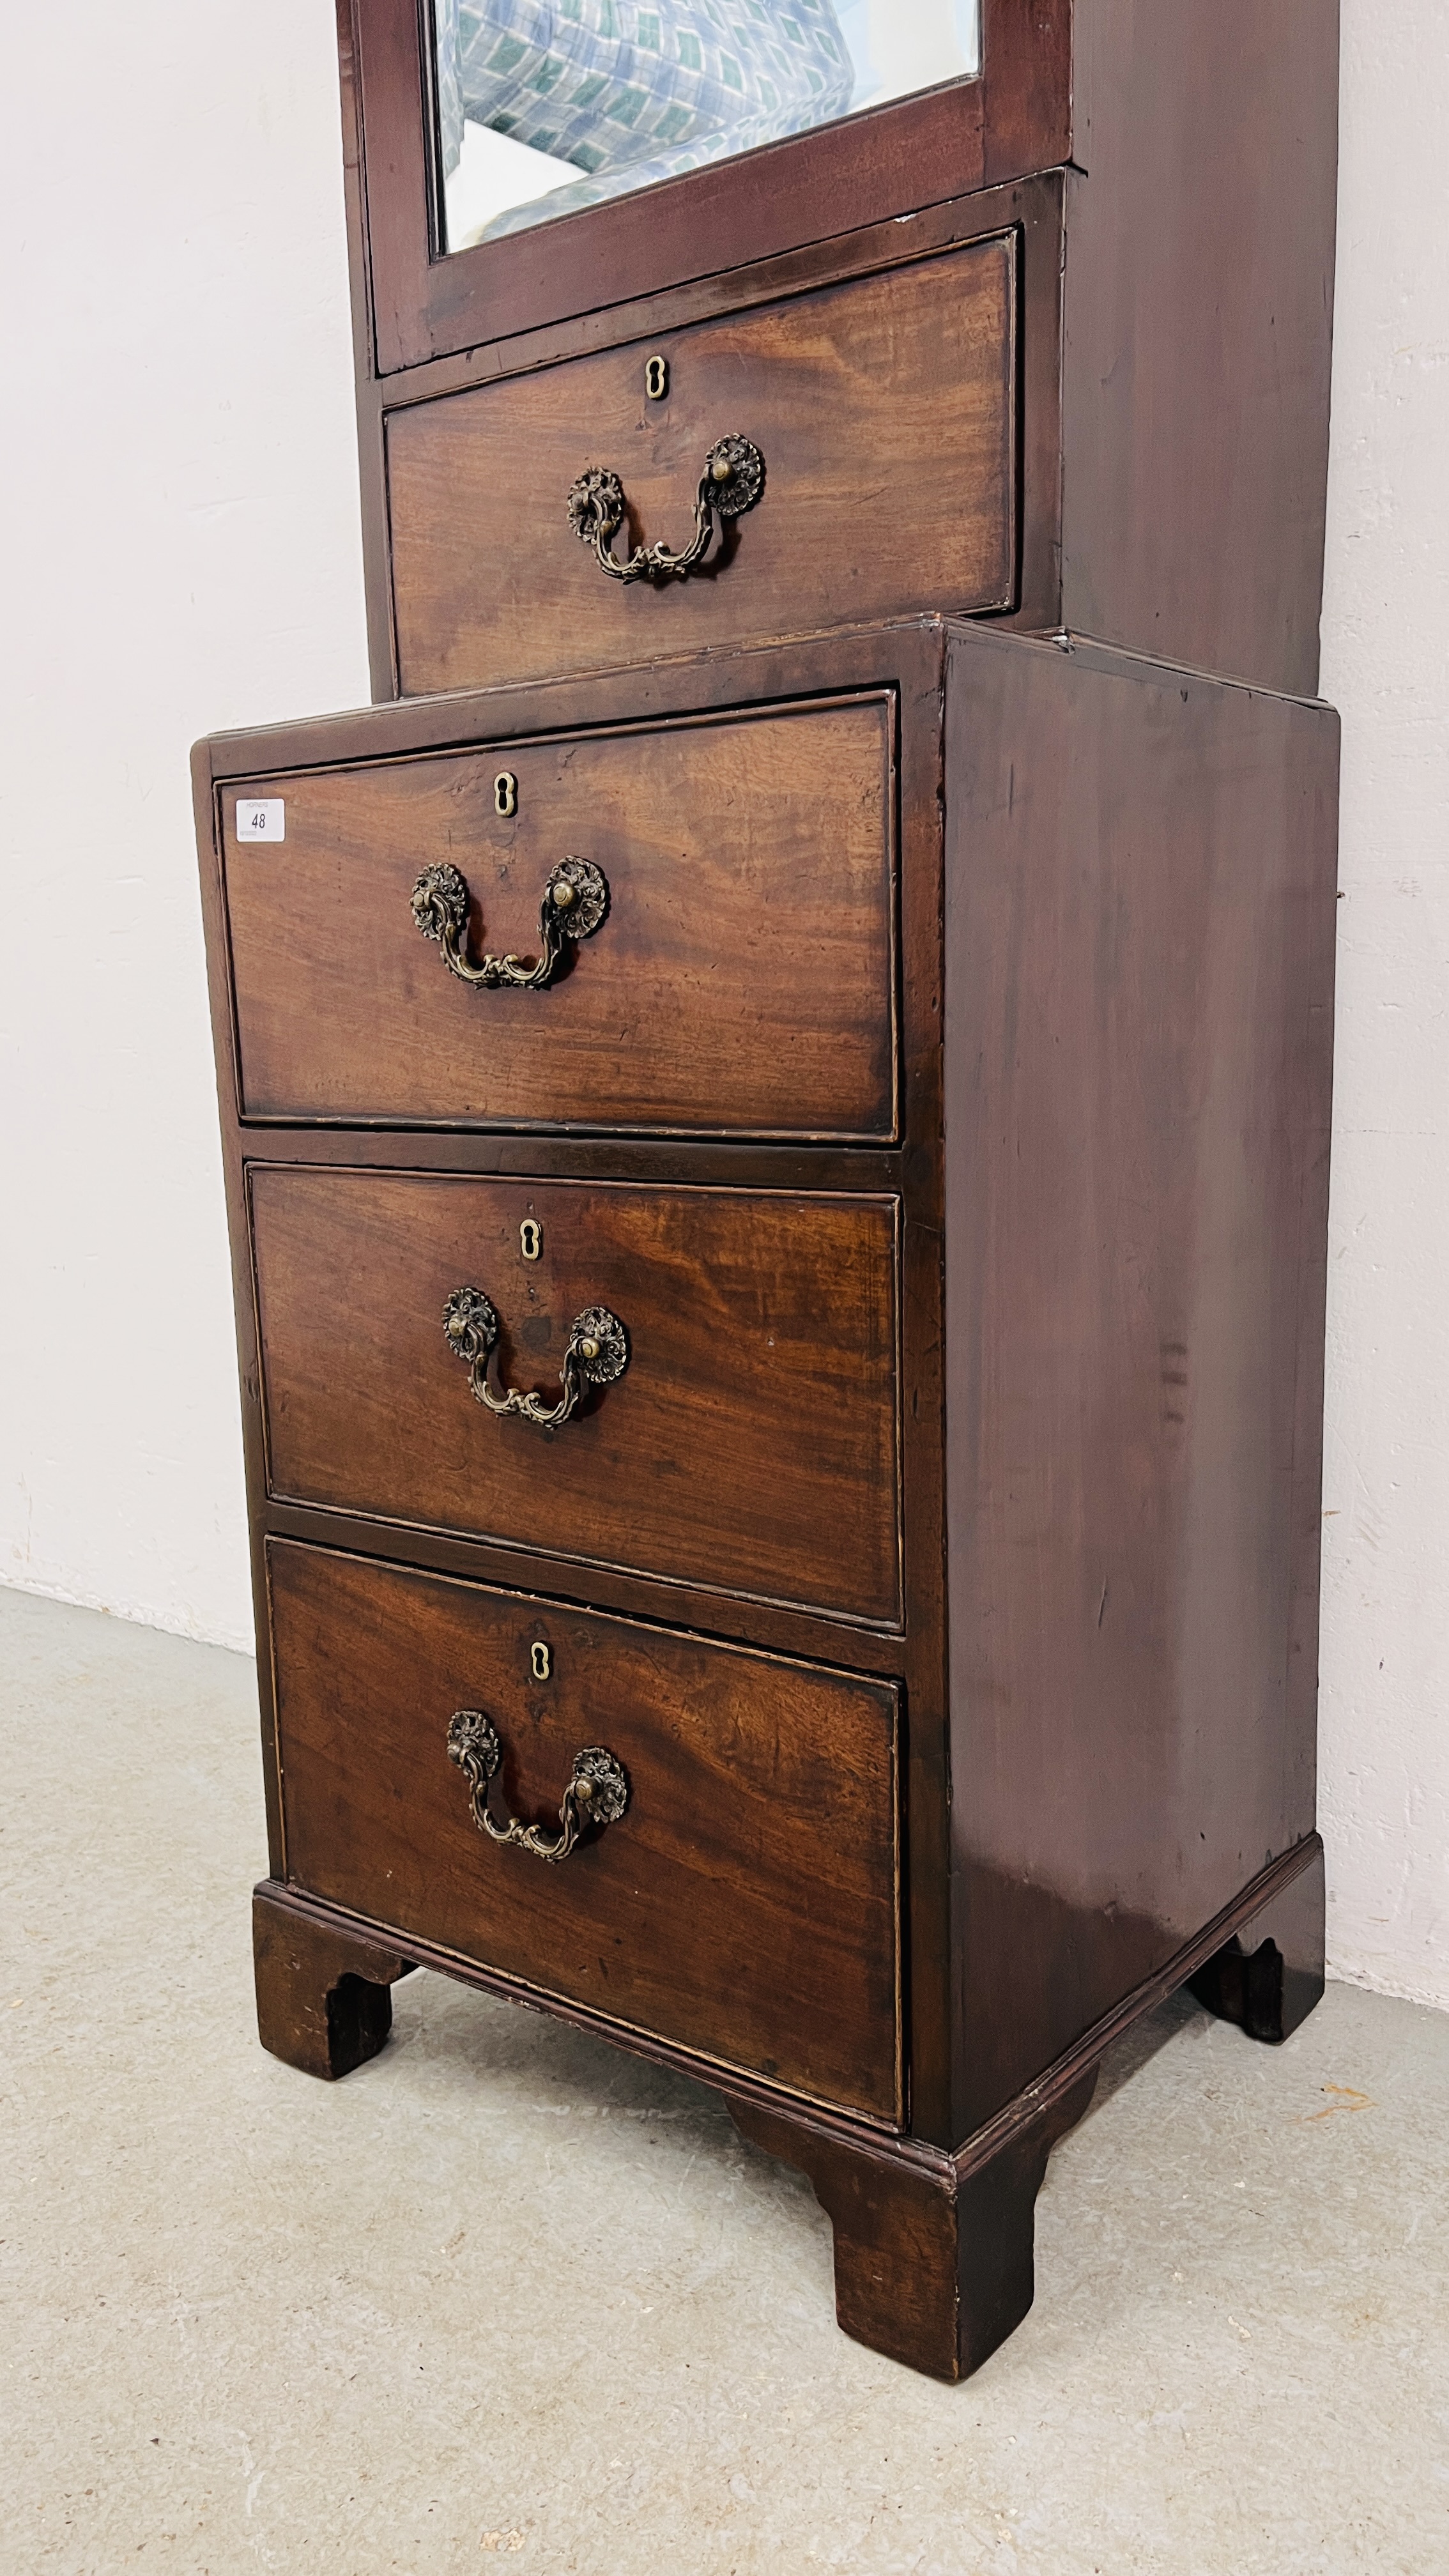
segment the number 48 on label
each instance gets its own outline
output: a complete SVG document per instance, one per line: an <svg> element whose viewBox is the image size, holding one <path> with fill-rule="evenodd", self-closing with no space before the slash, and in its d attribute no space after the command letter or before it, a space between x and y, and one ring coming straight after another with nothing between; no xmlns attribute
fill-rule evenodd
<svg viewBox="0 0 1449 2576"><path fill-rule="evenodd" d="M236 835L238 842L282 842L285 838L285 799L245 799L238 798L236 810Z"/></svg>

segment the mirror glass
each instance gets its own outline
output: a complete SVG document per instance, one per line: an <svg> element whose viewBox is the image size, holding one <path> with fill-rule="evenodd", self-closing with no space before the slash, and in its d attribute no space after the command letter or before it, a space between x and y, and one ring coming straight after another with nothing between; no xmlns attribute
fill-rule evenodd
<svg viewBox="0 0 1449 2576"><path fill-rule="evenodd" d="M446 251L465 249L979 69L979 0L433 0L441 217Z"/></svg>

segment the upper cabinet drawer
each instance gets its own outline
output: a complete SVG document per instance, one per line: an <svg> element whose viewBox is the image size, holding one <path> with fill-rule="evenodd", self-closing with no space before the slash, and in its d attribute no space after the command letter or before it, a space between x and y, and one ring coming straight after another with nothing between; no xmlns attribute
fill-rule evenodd
<svg viewBox="0 0 1449 2576"><path fill-rule="evenodd" d="M255 777L221 791L220 816L243 1116L615 1128L886 1139L895 1133L894 963L894 698L885 691L835 703ZM412 898L425 870L435 887L471 901L451 968L445 939L420 935ZM490 954L533 963L546 955L548 915L556 928L556 968L546 986L465 982ZM285 838L239 838L262 803ZM423 900L432 931L448 926Z"/></svg>
<svg viewBox="0 0 1449 2576"><path fill-rule="evenodd" d="M662 656L929 611L1007 609L1015 588L1016 236L1003 234L927 259L624 347L392 411L386 424L397 672L405 695L630 665ZM705 461L725 439L748 440L763 459L763 486L750 508L712 523L708 547L694 571L625 581L609 576L571 521L570 494L588 469L605 469L621 485L627 514L610 542L616 563L640 547L687 548ZM738 470L713 490L727 502L747 491Z"/></svg>

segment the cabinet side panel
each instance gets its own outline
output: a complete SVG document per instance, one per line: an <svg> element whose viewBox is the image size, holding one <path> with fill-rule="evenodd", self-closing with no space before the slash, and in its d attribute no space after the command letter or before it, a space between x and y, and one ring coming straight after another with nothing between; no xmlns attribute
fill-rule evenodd
<svg viewBox="0 0 1449 2576"><path fill-rule="evenodd" d="M1076 19L1074 140L1065 285L1063 624L1171 660L1305 694L1317 687L1329 414L1337 157L1338 36L1336 0L1218 0L1081 0Z"/></svg>
<svg viewBox="0 0 1449 2576"><path fill-rule="evenodd" d="M1095 653L964 637L954 645L948 713L946 1217L954 1915L960 2050L957 2134L969 2134L1313 1827L1317 1571L1336 832L1337 722L1330 712Z"/></svg>
<svg viewBox="0 0 1449 2576"><path fill-rule="evenodd" d="M204 740L193 746L191 765L198 862L232 1276L256 1641L269 1857L272 1875L281 1875L285 1866L284 1830L278 1786L270 1647L270 1619L262 1534L266 1475L261 1400L261 1368L245 1179L237 1115L238 1073L222 867L222 841L213 762L214 744Z"/></svg>

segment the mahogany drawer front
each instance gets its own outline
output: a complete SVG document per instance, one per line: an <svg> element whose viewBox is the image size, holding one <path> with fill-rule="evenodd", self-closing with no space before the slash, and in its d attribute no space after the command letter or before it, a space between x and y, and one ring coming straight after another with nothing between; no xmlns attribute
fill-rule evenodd
<svg viewBox="0 0 1449 2576"><path fill-rule="evenodd" d="M273 1540L268 1559L287 1877L309 1892L656 2035L885 2121L899 2118L897 1687L502 1592ZM556 1863L490 1840L472 1820L469 1783L447 1752L449 1719L462 1708L487 1716L504 1757L489 1798L494 1813L554 1830L576 1753L598 1745L624 1767L626 1810ZM545 1647L549 1678L534 1680L535 1646Z"/></svg>
<svg viewBox="0 0 1449 2576"><path fill-rule="evenodd" d="M883 691L834 704L573 736L255 779L221 794L221 827L244 1116L676 1129L701 1132L888 1138L895 1132L894 953L894 698ZM610 906L601 927L565 951L566 970L545 989L471 988L448 970L441 945L419 934L410 901L424 867L457 867L474 901L468 952L538 957L540 898L566 855L589 860L606 876ZM285 840L237 842L237 817L263 799L284 804Z"/></svg>
<svg viewBox="0 0 1449 2576"><path fill-rule="evenodd" d="M393 410L386 431L395 652L401 691L417 693L630 665L654 657L931 611L999 610L1012 604L1015 576L1016 236L1004 235L665 336ZM704 459L721 439L739 433L764 455L764 494L711 548L702 574L625 584L608 576L569 525L568 493L590 466L617 473L630 508L612 549L687 542ZM668 364L668 396L649 399L645 363L656 356Z"/></svg>
<svg viewBox="0 0 1449 2576"><path fill-rule="evenodd" d="M269 1491L274 1498L443 1530L891 1626L901 1617L896 1203L895 1199L253 1166L251 1189ZM588 1309L609 1309L627 1331L627 1368L552 1432L486 1411L444 1333L444 1305L461 1288L481 1290L500 1320L489 1383L556 1399L573 1321ZM536 1258L524 1258L525 1224L538 1227Z"/></svg>

